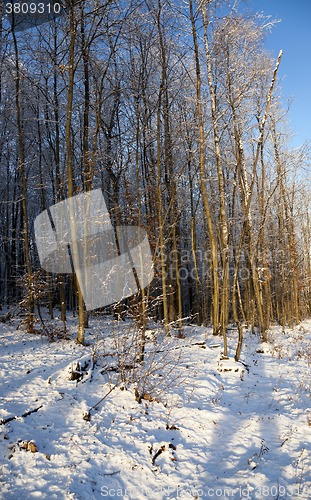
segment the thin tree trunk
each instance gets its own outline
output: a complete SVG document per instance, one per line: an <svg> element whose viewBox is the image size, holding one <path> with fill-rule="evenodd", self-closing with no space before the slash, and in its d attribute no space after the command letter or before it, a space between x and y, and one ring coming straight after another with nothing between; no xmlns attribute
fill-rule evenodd
<svg viewBox="0 0 311 500"><path fill-rule="evenodd" d="M166 278L166 269L164 245L163 217L162 213L163 209L162 203L161 174L161 120L162 96L165 80L164 69L162 64L161 82L159 92L157 114L157 176L158 198L157 200L158 206L159 235L161 266L162 292L162 297L164 321L165 333L167 335L169 334L168 315L167 283ZM160 23L161 13L161 5L160 0L158 2L158 7L157 24L159 36L160 38L162 36Z"/></svg>
<svg viewBox="0 0 311 500"><path fill-rule="evenodd" d="M54 70L53 81L54 103L54 110L55 132L55 168L56 190L56 200L58 204L63 198L62 193L62 189L60 173L60 141L59 118L59 104L58 99L57 76L58 71L57 62L57 31L55 26L54 39L54 55ZM66 303L64 283L64 276L57 275L57 280L59 292L59 297L61 313L61 319L63 323L64 331L64 337L66 334Z"/></svg>
<svg viewBox="0 0 311 500"><path fill-rule="evenodd" d="M212 78L212 71L207 29L208 23L204 2L201 2L200 7L202 16L204 33L204 42L206 58L208 83L211 103L212 118L216 159L219 193L219 214L221 233L220 241L221 253L221 258L223 274L221 297L221 313L220 317L221 331L224 338L224 356L227 356L227 342L226 335L228 323L229 305L229 257L228 234L227 220L225 204L225 192L221 158L219 134L217 122L216 99Z"/></svg>
<svg viewBox="0 0 311 500"><path fill-rule="evenodd" d="M71 121L73 97L74 75L74 50L76 29L74 25L74 7L72 3L71 5L69 18L70 22L70 42L69 65L69 75L68 98L67 112L66 129L67 164L68 188L68 196L69 214L71 226L72 252L74 267L77 279L78 301L78 313L79 321L77 342L83 344L84 344L84 305L82 293L79 281L81 281L79 269L80 269L77 243L76 230L75 215L73 206L71 199L74 195L74 179L72 167L72 161L71 130Z"/></svg>
<svg viewBox="0 0 311 500"><path fill-rule="evenodd" d="M169 335L168 316L167 288L166 283L166 267L165 263L164 240L163 232L162 201L161 178L161 154L160 131L160 121L161 103L161 99L162 89L160 88L159 94L159 98L157 114L157 159L158 181L157 179L158 187L158 209L159 231L160 254L161 264L162 292L163 311L165 331L166 335Z"/></svg>
<svg viewBox="0 0 311 500"><path fill-rule="evenodd" d="M214 232L207 194L205 176L204 151L204 136L203 121L201 107L201 78L200 71L199 54L196 29L194 17L192 0L189 1L192 29L192 34L194 43L194 47L196 67L196 79L197 101L200 137L200 163L201 185L203 201L208 228L210 249L211 249L211 261L213 284L212 296L213 310L213 331L214 335L219 335L219 290L218 267L217 244ZM227 351L223 353L227 356Z"/></svg>
<svg viewBox="0 0 311 500"><path fill-rule="evenodd" d="M20 72L18 50L16 38L14 31L12 29L15 53L15 66L16 72L15 89L16 93L15 100L17 116L18 141L19 143L19 168L22 179L22 202L23 216L24 236L25 254L29 295L27 318L27 330L30 334L34 332L33 321L33 310L34 306L33 295L31 291L32 285L30 259L28 235L28 222L27 215L26 196L27 188L24 167L24 157L23 140L21 118L19 99L20 87Z"/></svg>
<svg viewBox="0 0 311 500"><path fill-rule="evenodd" d="M191 220L191 249L193 257L194 268L195 272L195 282L196 300L195 305L196 303L196 319L199 326L202 320L200 310L200 303L199 288L200 282L198 272L197 259L196 252L197 248L196 243L196 231L195 216L193 196L193 189L191 171L191 163L189 158L188 165L188 171L190 194L190 198Z"/></svg>

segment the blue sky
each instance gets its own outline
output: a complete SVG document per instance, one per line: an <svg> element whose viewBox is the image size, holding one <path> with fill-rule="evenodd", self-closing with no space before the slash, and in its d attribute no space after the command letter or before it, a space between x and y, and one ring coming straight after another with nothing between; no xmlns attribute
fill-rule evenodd
<svg viewBox="0 0 311 500"><path fill-rule="evenodd" d="M296 133L291 144L296 147L303 143L307 139L311 139L311 55L310 51L311 47L311 0L253 0L247 4L252 10L263 13L282 20L272 30L266 41L266 47L277 58L280 49L284 51L279 70L279 77L285 77L282 83L282 96L287 97L294 96L294 100L291 106L289 118L291 127Z"/></svg>

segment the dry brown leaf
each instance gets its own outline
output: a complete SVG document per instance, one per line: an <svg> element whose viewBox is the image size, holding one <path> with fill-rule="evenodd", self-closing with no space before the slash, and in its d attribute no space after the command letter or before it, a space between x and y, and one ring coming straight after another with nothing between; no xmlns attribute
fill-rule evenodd
<svg viewBox="0 0 311 500"><path fill-rule="evenodd" d="M83 416L83 419L87 421L90 421L90 418L91 416L89 411L86 411Z"/></svg>
<svg viewBox="0 0 311 500"><path fill-rule="evenodd" d="M32 453L36 453L38 451L36 446L33 442L29 442L28 444L28 448Z"/></svg>
<svg viewBox="0 0 311 500"><path fill-rule="evenodd" d="M151 394L144 394L142 398L142 399L152 402L153 400L151 396L149 395Z"/></svg>

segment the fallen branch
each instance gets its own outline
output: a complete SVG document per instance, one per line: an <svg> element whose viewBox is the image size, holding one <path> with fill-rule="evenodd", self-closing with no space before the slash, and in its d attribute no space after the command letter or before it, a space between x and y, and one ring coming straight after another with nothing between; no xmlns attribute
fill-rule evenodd
<svg viewBox="0 0 311 500"><path fill-rule="evenodd" d="M41 405L37 408L32 410L30 410L21 415L21 417L18 416L10 417L6 419L1 419L0 424L0 425L4 425L9 422L16 419L21 418L27 417L28 416L33 413L37 412L39 409L43 407L43 405Z"/></svg>
<svg viewBox="0 0 311 500"><path fill-rule="evenodd" d="M158 451L157 451L152 460L152 463L154 466L156 458L164 451L165 451L165 445L163 445L163 447L162 445Z"/></svg>

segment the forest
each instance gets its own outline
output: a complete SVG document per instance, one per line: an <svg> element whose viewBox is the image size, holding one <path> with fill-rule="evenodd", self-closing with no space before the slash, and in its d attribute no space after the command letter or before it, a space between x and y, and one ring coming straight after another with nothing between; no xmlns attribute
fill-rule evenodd
<svg viewBox="0 0 311 500"><path fill-rule="evenodd" d="M113 225L136 225L145 229L151 246L155 272L153 283L133 298L123 300L113 306L118 315L134 314L144 330L148 317L164 324L166 333L174 326L182 334L183 324L212 325L214 334L223 336L225 345L228 323L234 323L239 329L238 357L242 339L242 324L260 329L263 340L270 324L294 325L310 315L310 235L308 179L310 156L307 144L293 150L289 147L291 132L287 118L289 106L281 97L281 83L278 73L282 52L276 60L264 49L264 41L274 23L269 18L241 9L239 5L206 0L199 2L132 1L128 3L109 0L105 3L83 1L72 5L66 14L32 29L12 30L4 16L1 28L0 113L1 199L1 304L11 307L21 305L26 313L28 331L32 331L35 312L41 306L49 307L50 319L59 308L66 333L66 311L79 312L79 341L83 342L87 317L81 292L73 274L53 274L40 269L33 222L39 213L54 204L77 194L101 188Z"/></svg>
<svg viewBox="0 0 311 500"><path fill-rule="evenodd" d="M311 493L311 417L310 408L311 386L311 254L310 143L292 146L291 98L283 94L282 45L275 56L266 49L266 40L279 21L265 13L253 11L247 2L224 0L89 0L17 1L0 3L0 444L0 497L6 500L42 498L59 500L130 499L197 499L202 497L267 499L308 498Z"/></svg>

